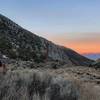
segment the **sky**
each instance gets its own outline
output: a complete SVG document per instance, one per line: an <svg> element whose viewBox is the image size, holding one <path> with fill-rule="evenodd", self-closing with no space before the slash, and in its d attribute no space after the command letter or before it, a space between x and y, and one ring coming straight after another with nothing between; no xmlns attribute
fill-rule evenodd
<svg viewBox="0 0 100 100"><path fill-rule="evenodd" d="M0 13L8 17L23 27L40 36L44 37L57 44L65 46L73 49L77 51L78 53L83 54L87 54L91 53L96 54L100 54L100 0L0 0Z"/></svg>

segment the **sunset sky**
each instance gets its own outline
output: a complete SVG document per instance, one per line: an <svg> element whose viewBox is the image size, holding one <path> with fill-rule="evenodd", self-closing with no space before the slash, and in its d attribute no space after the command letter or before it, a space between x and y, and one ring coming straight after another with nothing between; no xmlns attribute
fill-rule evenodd
<svg viewBox="0 0 100 100"><path fill-rule="evenodd" d="M0 0L0 13L8 17L23 27L29 30L34 33L35 33L52 41L57 44L63 45L67 47L71 48L82 54L87 53L100 53L100 0Z"/></svg>

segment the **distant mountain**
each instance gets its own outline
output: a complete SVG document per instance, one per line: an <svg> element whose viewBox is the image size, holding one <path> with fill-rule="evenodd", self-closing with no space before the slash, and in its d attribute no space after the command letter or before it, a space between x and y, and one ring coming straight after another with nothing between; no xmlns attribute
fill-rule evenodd
<svg viewBox="0 0 100 100"><path fill-rule="evenodd" d="M75 65L83 65L83 66L87 65L92 62L91 60L83 56L68 48L67 48L60 46L57 45L47 40L32 33L26 30L15 23L6 17L2 15L0 15L0 50L1 54L8 56L9 58L25 60L31 60L31 59L37 62L43 62L41 61L51 60L64 62L70 65L74 64Z"/></svg>
<svg viewBox="0 0 100 100"><path fill-rule="evenodd" d="M91 53L89 54L83 54L84 56L90 59L96 60L96 59L100 58L100 53L95 54Z"/></svg>

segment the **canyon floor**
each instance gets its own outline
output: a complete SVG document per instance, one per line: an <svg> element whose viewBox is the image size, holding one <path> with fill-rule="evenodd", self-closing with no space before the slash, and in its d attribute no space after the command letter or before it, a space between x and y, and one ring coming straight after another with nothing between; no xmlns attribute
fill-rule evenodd
<svg viewBox="0 0 100 100"><path fill-rule="evenodd" d="M100 100L100 69L90 68L92 67L80 66L69 66L65 64L66 65L58 65L57 68L51 66L55 63L53 62L54 63L49 62L44 64L45 63L38 64L34 64L29 62L28 61L26 66L26 62L16 62L18 63L8 64L8 72L10 71L14 71L16 70L20 72L20 71L27 70L35 70L39 72L46 73L50 74L51 76L55 77L55 76L63 78L65 80L70 80L73 84L74 82L75 87L77 87L77 88L80 92L81 97L80 98L79 100Z"/></svg>

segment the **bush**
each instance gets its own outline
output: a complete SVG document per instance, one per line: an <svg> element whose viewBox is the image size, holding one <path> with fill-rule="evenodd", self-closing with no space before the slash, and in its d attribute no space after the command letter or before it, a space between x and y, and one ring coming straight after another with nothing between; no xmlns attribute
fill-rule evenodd
<svg viewBox="0 0 100 100"><path fill-rule="evenodd" d="M28 70L24 69L23 71L19 70L9 72L4 76L0 76L3 78L0 78L0 100L78 100L78 90L73 86L72 82L71 82L67 80L62 79L64 78L49 75L43 72L41 72L37 70Z"/></svg>

